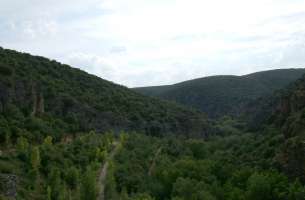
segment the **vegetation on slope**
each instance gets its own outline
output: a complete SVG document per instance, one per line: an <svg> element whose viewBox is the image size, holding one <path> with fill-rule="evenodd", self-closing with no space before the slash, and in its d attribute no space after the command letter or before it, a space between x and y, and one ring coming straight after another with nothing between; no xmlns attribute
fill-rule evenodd
<svg viewBox="0 0 305 200"><path fill-rule="evenodd" d="M0 174L4 176L14 175L18 178L12 185L8 185L9 180L5 180L0 181L0 199L7 197L29 200L95 200L98 192L96 184L96 178L99 170L107 157L108 152L113 148L112 144L113 138L111 134L105 134L103 135L92 132L87 134L83 133L69 140L64 140L60 142L54 142L52 136L47 136L42 143L38 143L31 141L24 137L19 137L16 144L10 144L0 157ZM9 190L15 191L17 193L8 193Z"/></svg>
<svg viewBox="0 0 305 200"><path fill-rule="evenodd" d="M211 200L294 200L303 200L305 197L305 186L297 179L290 179L277 167L278 163L274 159L284 138L275 131L275 129L269 129L268 133L260 134L245 133L241 134L237 133L233 135L224 137L216 137L206 141L198 139L194 140L183 140L175 138L165 138L161 139L142 135L130 135L124 145L123 148L117 156L114 165L112 180L112 193L108 195L108 199L137 200ZM161 153L155 154L161 150Z"/></svg>
<svg viewBox="0 0 305 200"><path fill-rule="evenodd" d="M63 64L43 58L0 48L0 199L9 196L18 196L18 199L44 199L53 200L70 199L95 200L97 192L95 188L97 171L110 148L107 136L88 134L89 131L94 130L99 133L104 133L109 130L118 133L123 130L130 130L157 136L172 134L182 134L190 136L205 136L208 132L210 126L206 118L202 113L168 102L144 96L123 87Z"/></svg>
<svg viewBox="0 0 305 200"><path fill-rule="evenodd" d="M208 133L208 123L206 118L203 114L169 102L143 96L124 87L115 84L84 72L45 58L30 55L0 48L0 120L1 128L0 143L11 137L16 139L18 135L22 135L26 132L31 132L32 137L39 137L43 138L47 135L51 135L56 139L64 133L71 133L94 130L98 132L128 130L143 132L152 135L158 135L170 133L196 135L204 135Z"/></svg>
<svg viewBox="0 0 305 200"><path fill-rule="evenodd" d="M260 72L243 76L215 76L197 79L184 82L172 85L152 87L134 88L134 90L146 95L158 97L169 100L172 100L177 102L200 110L206 113L211 117L221 117L224 115L237 115L243 111L246 104L262 96L270 95L277 90L285 87L290 83L295 81L305 73L305 69L281 69L279 70L275 70Z"/></svg>
<svg viewBox="0 0 305 200"><path fill-rule="evenodd" d="M270 100L261 100L263 107L257 106L257 109L267 109L269 112L265 122L260 124L256 132L247 132L248 124L238 122L229 117L222 117L216 124L218 135L204 140L196 139L163 138L163 139L139 135L130 135L121 152L117 155L113 175L115 186L114 196L118 195L123 199L135 199L142 200L146 199L157 200L169 199L176 200L197 200L201 199L224 200L274 200L305 200L305 158L304 154L305 148L305 76L304 76L284 90L279 92ZM161 153L157 153L161 148Z"/></svg>
<svg viewBox="0 0 305 200"><path fill-rule="evenodd" d="M81 71L41 57L36 57L0 48L0 199L9 192L13 194L16 187L18 199L57 200L69 199L82 200L95 200L97 196L97 172L113 147L113 134L96 134L90 130L102 131L111 130L117 133L124 129L145 134L130 133L121 135L119 149L112 163L110 160L105 187L105 199L110 200L200 200L204 199L215 200L305 200L305 158L304 154L305 144L305 76L283 92L278 92L271 100L260 99L260 104L252 108L258 112L251 115L269 120L264 123L258 122L256 132L248 132L248 124L224 115L211 125L201 113L169 102L143 96L127 89ZM248 88L235 90L234 95L248 94L247 99L257 98L262 93L266 93L265 87L253 86L254 80L261 80L261 85L266 85L273 90L286 81L281 70L276 72L253 74L238 83ZM225 85L229 91L234 84L236 77L231 77ZM234 97L222 96L221 106L228 97L229 103L236 103ZM197 138L208 134L213 124L213 134L209 137ZM250 91L254 88L260 91L254 94Z"/></svg>
<svg viewBox="0 0 305 200"><path fill-rule="evenodd" d="M305 76L304 76L289 87L278 100L275 108L273 109L275 110L268 124L273 124L278 127L279 127L281 132L285 137L285 141L281 149L281 153L278 157L279 161L280 159L282 169L291 177L298 177L304 181L305 181L305 154L304 156L305 148Z"/></svg>
<svg viewBox="0 0 305 200"><path fill-rule="evenodd" d="M247 106L246 119L248 123L247 126L249 130L260 130L272 126L277 128L279 133L283 135L284 139L280 147L280 151L275 159L280 163L280 167L290 178L298 178L305 181L305 158L304 154L305 146L305 94L305 74L303 77L290 85L286 88L273 94L274 95L262 98L253 102Z"/></svg>

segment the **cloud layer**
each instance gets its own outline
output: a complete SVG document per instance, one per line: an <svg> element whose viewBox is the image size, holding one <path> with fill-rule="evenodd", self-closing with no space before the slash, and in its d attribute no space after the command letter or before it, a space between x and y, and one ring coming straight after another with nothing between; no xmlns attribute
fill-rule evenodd
<svg viewBox="0 0 305 200"><path fill-rule="evenodd" d="M151 0L65 0L61 1L49 0L1 0L0 5L0 46L41 55L67 63L109 80L132 87L139 86L169 84L185 80L204 76L220 74L244 74L262 70L291 67L305 67L305 2L301 0L258 0L254 1L246 0Z"/></svg>

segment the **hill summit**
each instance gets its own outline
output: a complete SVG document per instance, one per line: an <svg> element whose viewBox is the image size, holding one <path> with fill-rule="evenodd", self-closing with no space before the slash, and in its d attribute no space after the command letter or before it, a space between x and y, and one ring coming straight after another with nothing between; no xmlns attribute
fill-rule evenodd
<svg viewBox="0 0 305 200"><path fill-rule="evenodd" d="M174 101L181 104L198 109L208 114L210 117L215 118L225 115L238 115L248 103L261 97L273 94L277 90L282 89L298 79L305 73L305 69L276 69L278 70L264 71L242 76L233 76L229 75L221 76L214 76L196 79L183 82L172 85L147 87L134 88L135 91L150 96L159 97L168 100Z"/></svg>

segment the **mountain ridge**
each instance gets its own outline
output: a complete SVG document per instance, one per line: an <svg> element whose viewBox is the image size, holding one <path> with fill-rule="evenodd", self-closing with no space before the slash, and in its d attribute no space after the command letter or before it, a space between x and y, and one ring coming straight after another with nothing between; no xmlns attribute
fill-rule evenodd
<svg viewBox="0 0 305 200"><path fill-rule="evenodd" d="M174 103L144 96L133 91L124 86L118 85L95 76L83 71L40 56L32 56L26 53L21 53L11 50L7 50L0 48L0 112L4 113L13 110L18 113L20 123L28 124L22 121L30 118L37 119L49 120L49 126L57 126L61 123L66 128L59 128L70 132L95 130L99 132L103 132L109 130L119 131L120 130L131 130L143 132L148 134L157 135L163 133L188 133L205 134L206 130L207 120L204 114L199 112ZM55 122L54 118L61 121L60 123ZM13 118L9 114L7 118ZM198 124L193 127L192 124Z"/></svg>
<svg viewBox="0 0 305 200"><path fill-rule="evenodd" d="M171 85L146 87L134 88L132 89L145 95L158 97L167 100L171 100L184 105L198 109L208 114L209 117L216 118L223 115L238 115L248 103L263 96L270 95L277 90L284 88L285 86L301 77L301 75L305 73L305 69L301 68L291 68L287 69L280 69L257 72L241 76L229 75L212 76L194 79Z"/></svg>

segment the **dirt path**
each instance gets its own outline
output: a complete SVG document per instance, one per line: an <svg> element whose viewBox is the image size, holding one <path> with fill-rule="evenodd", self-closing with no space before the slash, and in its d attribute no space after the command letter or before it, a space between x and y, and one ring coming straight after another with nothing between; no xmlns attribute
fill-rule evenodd
<svg viewBox="0 0 305 200"><path fill-rule="evenodd" d="M151 176L156 164L156 161L159 155L162 151L162 147L160 147L156 152L151 165L148 172L148 175Z"/></svg>
<svg viewBox="0 0 305 200"><path fill-rule="evenodd" d="M112 160L118 149L119 145L118 143L114 143L115 146L111 153L109 155L101 170L100 171L98 180L99 192L97 200L103 200L106 198L104 197L105 191L105 182L107 177L107 173L109 165L109 162Z"/></svg>

